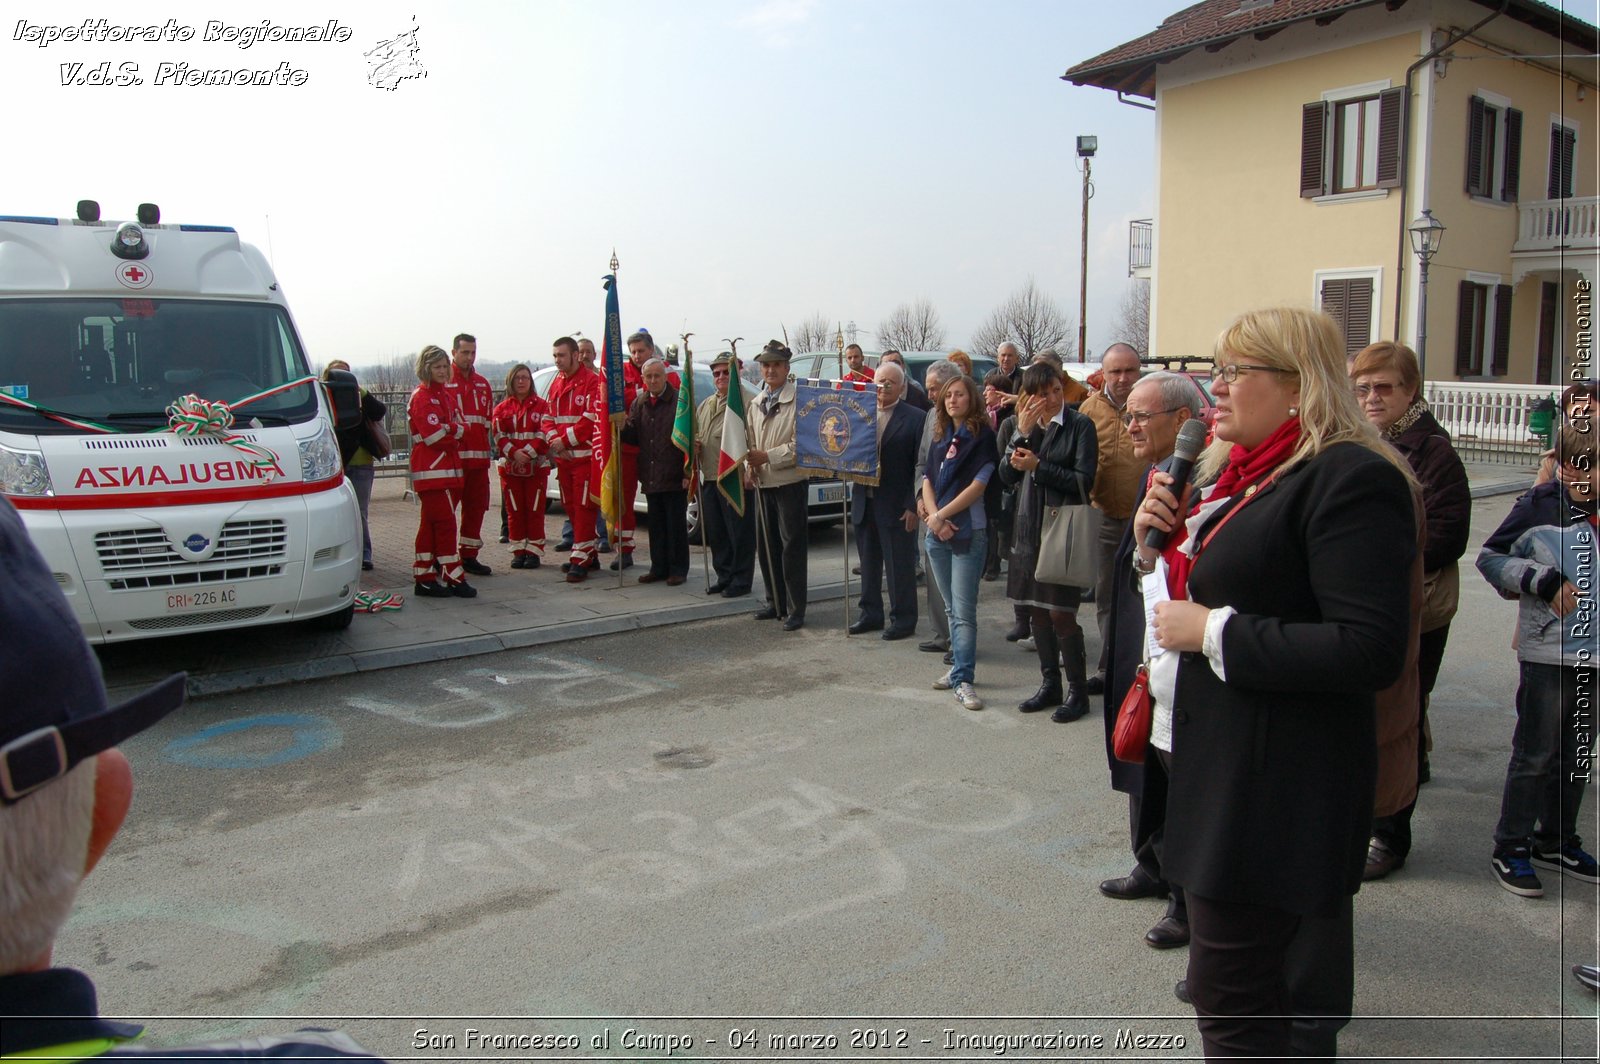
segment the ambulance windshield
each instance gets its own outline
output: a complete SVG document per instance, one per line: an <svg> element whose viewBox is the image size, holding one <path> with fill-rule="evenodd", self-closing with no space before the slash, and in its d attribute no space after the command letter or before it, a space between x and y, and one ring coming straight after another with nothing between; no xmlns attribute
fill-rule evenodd
<svg viewBox="0 0 1600 1064"><path fill-rule="evenodd" d="M307 363L288 317L281 307L264 304L129 298L0 300L0 391L18 402L0 401L0 428L39 434L82 431L42 412L128 429L163 427L167 422L166 405L189 394L231 404L307 376ZM305 421L319 411L313 386L302 385L248 403L237 411L236 424L245 425L255 418L266 424Z"/></svg>

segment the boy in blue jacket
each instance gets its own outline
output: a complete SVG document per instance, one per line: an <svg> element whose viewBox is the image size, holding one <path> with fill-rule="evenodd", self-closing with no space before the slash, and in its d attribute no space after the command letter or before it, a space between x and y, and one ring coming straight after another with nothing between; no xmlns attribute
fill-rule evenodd
<svg viewBox="0 0 1600 1064"><path fill-rule="evenodd" d="M1524 494L1481 550L1476 563L1481 573L1505 598L1520 597L1518 632L1520 683L1516 698L1517 718L1491 864L1502 886L1519 896L1540 897L1544 890L1533 866L1555 870L1587 883L1600 883L1600 869L1577 833L1578 809L1593 770L1597 652L1594 581L1596 577L1596 499L1600 481L1594 421L1588 417L1564 426L1556 438L1557 478Z"/></svg>

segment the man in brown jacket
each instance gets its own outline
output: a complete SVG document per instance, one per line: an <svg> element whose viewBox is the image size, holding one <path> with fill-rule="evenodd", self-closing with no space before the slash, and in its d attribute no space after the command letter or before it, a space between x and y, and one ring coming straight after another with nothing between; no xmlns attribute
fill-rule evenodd
<svg viewBox="0 0 1600 1064"><path fill-rule="evenodd" d="M1142 372L1137 351L1125 343L1113 343L1102 356L1103 387L1084 400L1079 411L1094 421L1099 449L1096 476L1091 499L1102 515L1098 546L1096 593L1096 620L1102 644L1097 670L1086 684L1087 693L1095 696L1104 692L1106 668L1106 647L1111 607L1111 584L1114 554L1130 519L1146 465L1135 454L1128 428L1123 422L1127 401Z"/></svg>
<svg viewBox="0 0 1600 1064"><path fill-rule="evenodd" d="M675 447L671 439L677 404L677 390L669 383L665 363L653 358L645 362L641 371L644 388L634 401L621 435L623 442L638 446L637 476L646 498L651 568L637 580L641 585L661 581L674 586L683 584L689 569L689 551L686 520L688 483L684 453Z"/></svg>

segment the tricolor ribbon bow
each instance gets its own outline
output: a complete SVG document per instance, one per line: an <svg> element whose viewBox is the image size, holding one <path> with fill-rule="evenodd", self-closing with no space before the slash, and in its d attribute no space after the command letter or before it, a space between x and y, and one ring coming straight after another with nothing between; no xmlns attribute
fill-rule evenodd
<svg viewBox="0 0 1600 1064"><path fill-rule="evenodd" d="M207 400L190 393L168 405L169 428L177 436L197 437L203 435L212 436L239 452L251 466L265 471L268 481L274 476L278 467L278 455L270 449L250 441L241 435L231 431L234 420L232 410L227 402Z"/></svg>

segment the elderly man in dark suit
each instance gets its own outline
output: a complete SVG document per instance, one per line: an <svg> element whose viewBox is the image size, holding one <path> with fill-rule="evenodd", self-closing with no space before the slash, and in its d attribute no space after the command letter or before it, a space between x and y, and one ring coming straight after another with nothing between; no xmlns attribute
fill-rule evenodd
<svg viewBox="0 0 1600 1064"><path fill-rule="evenodd" d="M875 487L858 487L852 494L851 515L861 567L862 581L858 618L847 629L852 635L882 629L884 640L900 640L914 634L918 617L915 572L917 522L914 487L914 472L925 415L904 403L905 375L901 366L889 361L876 369L879 482ZM881 585L887 583L889 607L886 628Z"/></svg>

